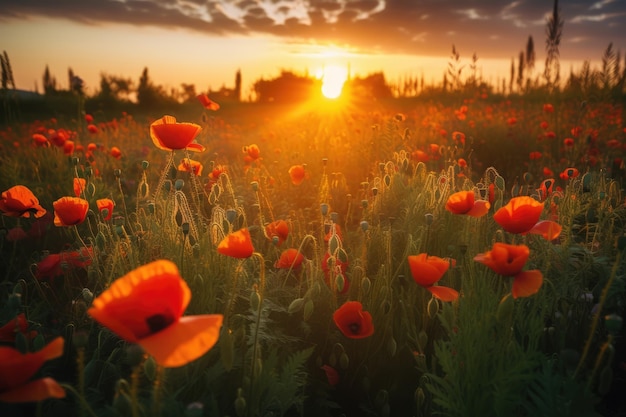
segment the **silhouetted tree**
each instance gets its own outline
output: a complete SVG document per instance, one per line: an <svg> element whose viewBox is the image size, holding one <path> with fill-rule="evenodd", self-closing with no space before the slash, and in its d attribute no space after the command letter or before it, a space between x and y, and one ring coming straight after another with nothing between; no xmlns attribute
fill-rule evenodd
<svg viewBox="0 0 626 417"><path fill-rule="evenodd" d="M235 80L234 97L237 102L241 101L242 84L242 80L241 71L239 68L236 73Z"/></svg>

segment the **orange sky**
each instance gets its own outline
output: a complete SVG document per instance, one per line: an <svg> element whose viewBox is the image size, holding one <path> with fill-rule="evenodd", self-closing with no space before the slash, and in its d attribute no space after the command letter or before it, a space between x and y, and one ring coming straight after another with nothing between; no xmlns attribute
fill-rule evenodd
<svg viewBox="0 0 626 417"><path fill-rule="evenodd" d="M8 53L18 88L33 90L36 84L40 90L43 71L47 64L62 88L66 88L68 66L85 81L88 93L96 92L101 72L138 79L144 67L148 67L153 82L172 88L184 83L195 84L198 91L233 85L235 71L241 68L244 82L244 99L255 79L276 77L281 69L313 74L324 65L349 65L354 76L383 70L392 83L402 76L424 74L426 82L441 81L454 43L461 55L462 63L468 65L474 51L479 58L478 65L486 79L495 82L498 77L509 77L511 61L524 49L529 35L534 37L538 71L544 59L545 23L553 4L544 0L484 1L418 0L411 2L377 0L324 2L316 0L275 1L263 0L175 0L163 3L152 0L102 0L85 2L81 0L0 0L0 30L1 48ZM621 29L626 23L626 7L622 0L569 1L559 5L565 23L561 45L562 72L568 74L570 66L578 67L586 58L597 64L610 41L618 51L626 41Z"/></svg>

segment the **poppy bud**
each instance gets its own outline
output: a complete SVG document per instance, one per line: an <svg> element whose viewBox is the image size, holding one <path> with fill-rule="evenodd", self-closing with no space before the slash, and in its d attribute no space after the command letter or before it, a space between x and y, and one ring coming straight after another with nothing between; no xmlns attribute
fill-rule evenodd
<svg viewBox="0 0 626 417"><path fill-rule="evenodd" d="M425 402L426 397L424 392L422 388L418 387L416 390L414 395L418 411L419 410L421 410ZM417 414L420 415L420 413Z"/></svg>
<svg viewBox="0 0 626 417"><path fill-rule="evenodd" d="M509 322L512 318L514 307L514 300L511 294L506 294L501 300L497 308L496 317L498 322L505 324Z"/></svg>
<svg viewBox="0 0 626 417"><path fill-rule="evenodd" d="M338 213L336 212L332 212L330 213L331 219L334 223L337 223L338 219Z"/></svg>
<svg viewBox="0 0 626 417"><path fill-rule="evenodd" d="M151 356L149 356L144 363L143 366L144 373L149 381L153 381L156 379L157 373L157 365L155 359Z"/></svg>
<svg viewBox="0 0 626 417"><path fill-rule="evenodd" d="M234 223L235 220L237 215L237 211L234 209L227 209L225 215L226 213L226 218L230 224Z"/></svg>
<svg viewBox="0 0 626 417"><path fill-rule="evenodd" d="M260 304L260 296L257 289L256 285L255 285L252 292L251 291L249 302L250 300L250 306L253 311L258 311Z"/></svg>
<svg viewBox="0 0 626 417"><path fill-rule="evenodd" d="M117 412L121 415L132 415L132 399L128 393L129 391L128 384L125 380L121 379L116 385L116 391L113 402L113 406Z"/></svg>
<svg viewBox="0 0 626 417"><path fill-rule="evenodd" d="M375 197L378 193L378 189L377 187L373 187L372 190L373 197L374 195Z"/></svg>
<svg viewBox="0 0 626 417"><path fill-rule="evenodd" d="M614 313L605 316L605 326L606 328L611 334L616 335L620 332L621 329L623 324L623 320L622 317Z"/></svg>
<svg viewBox="0 0 626 417"><path fill-rule="evenodd" d="M340 294L343 290L345 285L345 279L343 275L344 274L337 274L337 276L335 278L335 282L337 290Z"/></svg>
<svg viewBox="0 0 626 417"><path fill-rule="evenodd" d="M301 310L304 306L305 302L304 298L295 298L290 304L288 308L288 313L292 314Z"/></svg>
<svg viewBox="0 0 626 417"><path fill-rule="evenodd" d="M182 190L182 189L184 185L184 181L181 179L177 179L175 183L175 190L178 191Z"/></svg>
<svg viewBox="0 0 626 417"><path fill-rule="evenodd" d="M328 158L322 158L322 162L323 166L326 166L328 161Z"/></svg>
<svg viewBox="0 0 626 417"><path fill-rule="evenodd" d="M427 308L427 312L429 317L432 318L436 316L438 314L439 310L439 304L436 298L432 296L428 303Z"/></svg>
<svg viewBox="0 0 626 417"><path fill-rule="evenodd" d="M148 210L148 211L150 214L154 214L155 212L155 203L151 202L147 204Z"/></svg>
<svg viewBox="0 0 626 417"><path fill-rule="evenodd" d="M247 407L245 398L242 395L242 390L240 387L238 390L238 395L234 403L236 414L238 417L242 417L245 416Z"/></svg>
<svg viewBox="0 0 626 417"><path fill-rule="evenodd" d="M366 295L368 294L371 287L371 282L369 278L365 276L361 282L361 287L364 295Z"/></svg>
<svg viewBox="0 0 626 417"><path fill-rule="evenodd" d="M433 223L434 219L434 215L431 213L426 213L424 216L425 221L426 225L430 226Z"/></svg>
<svg viewBox="0 0 626 417"><path fill-rule="evenodd" d="M118 180L121 176L121 169L115 169L114 171L114 175Z"/></svg>
<svg viewBox="0 0 626 417"><path fill-rule="evenodd" d="M342 369L346 370L349 366L349 359L348 355L344 352L340 355L339 360L339 364L341 368Z"/></svg>
<svg viewBox="0 0 626 417"><path fill-rule="evenodd" d="M326 216L328 214L329 206L328 204L324 203L323 202L320 206L320 209L322 216Z"/></svg>
<svg viewBox="0 0 626 417"><path fill-rule="evenodd" d="M250 183L250 185L253 190L253 191L258 192L259 188L259 185L257 181L254 181Z"/></svg>
<svg viewBox="0 0 626 417"><path fill-rule="evenodd" d="M149 166L149 161L145 160L143 160L141 164L143 170L147 170L147 169Z"/></svg>
<svg viewBox="0 0 626 417"><path fill-rule="evenodd" d="M304 306L304 310L303 317L306 322L311 316L313 312L314 308L314 304L312 300L310 299L308 300L307 300Z"/></svg>
<svg viewBox="0 0 626 417"><path fill-rule="evenodd" d="M361 201L361 205L363 209L366 209L368 206L368 201L364 199L362 200Z"/></svg>
<svg viewBox="0 0 626 417"><path fill-rule="evenodd" d="M204 415L203 410L204 410L204 406L202 403L198 402L194 402L189 404L186 408L184 413L184 417L201 417Z"/></svg>
<svg viewBox="0 0 626 417"><path fill-rule="evenodd" d="M75 167L76 166L79 164L79 158L77 157L73 157L72 159L72 163Z"/></svg>

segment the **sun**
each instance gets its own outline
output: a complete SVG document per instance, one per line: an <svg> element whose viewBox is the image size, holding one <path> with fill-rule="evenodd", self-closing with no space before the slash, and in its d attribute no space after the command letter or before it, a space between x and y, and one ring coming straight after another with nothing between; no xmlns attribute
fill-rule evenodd
<svg viewBox="0 0 626 417"><path fill-rule="evenodd" d="M348 75L347 68L336 65L330 65L324 67L321 73L322 86L321 91L324 96L329 99L336 99L341 95L344 84L346 82Z"/></svg>

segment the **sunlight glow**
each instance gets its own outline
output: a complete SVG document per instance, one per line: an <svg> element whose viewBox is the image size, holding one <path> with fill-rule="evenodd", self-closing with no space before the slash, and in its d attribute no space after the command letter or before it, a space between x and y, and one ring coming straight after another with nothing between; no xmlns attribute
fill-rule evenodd
<svg viewBox="0 0 626 417"><path fill-rule="evenodd" d="M321 75L322 83L322 94L327 98L334 99L340 96L344 85L348 76L347 68L334 65L325 66Z"/></svg>

